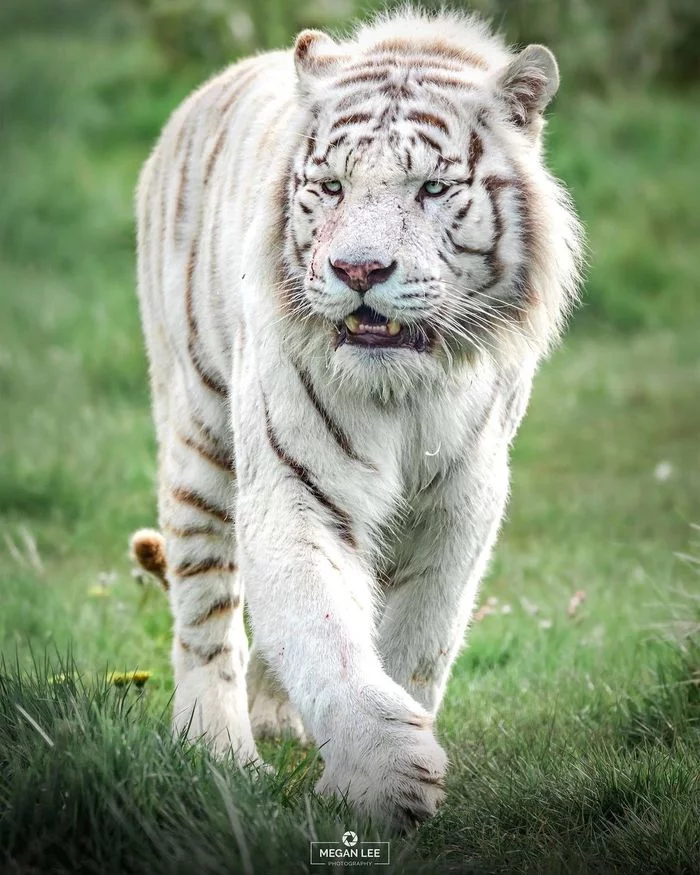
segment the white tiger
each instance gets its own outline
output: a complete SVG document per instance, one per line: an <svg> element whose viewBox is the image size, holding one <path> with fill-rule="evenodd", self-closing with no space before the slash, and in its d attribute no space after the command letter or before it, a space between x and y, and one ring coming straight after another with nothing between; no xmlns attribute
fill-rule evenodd
<svg viewBox="0 0 700 875"><path fill-rule="evenodd" d="M433 814L442 798L446 759L432 728L502 518L508 490L508 448L525 410L536 365L559 333L579 283L581 232L567 196L544 167L540 143L542 112L558 88L558 67L549 49L533 45L516 54L474 17L405 13L380 18L341 43L315 30L300 33L293 50L268 53L237 63L199 89L174 113L142 172L138 192L138 277L143 326L148 349L159 454L159 513L165 553L158 534L136 534L134 552L168 581L174 621L175 726L223 751L232 745L241 761L257 760L254 735L309 732L326 761L319 791L344 793L363 811L403 828ZM250 660L243 620L243 586L254 639Z"/></svg>

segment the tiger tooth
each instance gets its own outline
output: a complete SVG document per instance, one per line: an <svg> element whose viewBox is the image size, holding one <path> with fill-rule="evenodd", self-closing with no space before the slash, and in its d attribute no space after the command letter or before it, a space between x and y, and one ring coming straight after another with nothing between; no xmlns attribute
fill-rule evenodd
<svg viewBox="0 0 700 875"><path fill-rule="evenodd" d="M360 322L358 318L351 314L344 318L346 319L344 321L348 329L352 333L357 333L360 327Z"/></svg>
<svg viewBox="0 0 700 875"><path fill-rule="evenodd" d="M392 320L387 323L386 327L387 331L390 336L394 336L398 335L401 330L401 325L396 321Z"/></svg>

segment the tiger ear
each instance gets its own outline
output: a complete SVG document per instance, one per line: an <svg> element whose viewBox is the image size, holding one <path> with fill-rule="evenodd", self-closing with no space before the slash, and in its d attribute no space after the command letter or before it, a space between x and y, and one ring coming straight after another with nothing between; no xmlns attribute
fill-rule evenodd
<svg viewBox="0 0 700 875"><path fill-rule="evenodd" d="M313 80L329 73L336 67L339 60L338 47L334 40L322 31L308 29L299 33L296 39L294 49L294 61L298 79L303 89L308 91Z"/></svg>
<svg viewBox="0 0 700 875"><path fill-rule="evenodd" d="M560 80L557 62L552 52L543 45L531 44L519 53L500 75L499 80L500 91L505 98L509 108L511 121L518 127L530 130L534 135L538 134L541 127L541 114L558 90Z"/></svg>

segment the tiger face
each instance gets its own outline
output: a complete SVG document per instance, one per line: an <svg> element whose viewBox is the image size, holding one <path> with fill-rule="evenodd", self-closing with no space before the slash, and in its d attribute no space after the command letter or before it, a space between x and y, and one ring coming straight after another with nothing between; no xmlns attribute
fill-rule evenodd
<svg viewBox="0 0 700 875"><path fill-rule="evenodd" d="M541 112L558 85L556 62L544 47L531 47L513 60L464 55L446 45L395 40L391 46L376 45L359 54L344 52L324 35L307 32L297 40L296 63L307 114L299 151L293 163L288 200L289 242L286 254L287 270L300 284L293 303L311 326L324 333L337 367L385 369L398 365L422 373L437 360L442 368L475 353L495 353L501 340L517 334L527 342L527 310L539 302L532 278L546 242L538 216L537 179Z"/></svg>
<svg viewBox="0 0 700 875"><path fill-rule="evenodd" d="M469 329L485 327L509 301L521 294L519 269L524 268L525 254L522 242L528 217L521 182L493 136L476 120L466 116L448 119L424 110L412 110L409 102L402 118L398 106L395 128L377 129L374 137L363 132L366 115L324 119L328 131L320 142L331 143L321 156L311 152L294 199L295 232L304 276L304 290L310 309L337 327L336 347L348 344L367 354L400 350L430 355L442 344L477 342L478 336ZM382 113L393 111L389 103Z"/></svg>

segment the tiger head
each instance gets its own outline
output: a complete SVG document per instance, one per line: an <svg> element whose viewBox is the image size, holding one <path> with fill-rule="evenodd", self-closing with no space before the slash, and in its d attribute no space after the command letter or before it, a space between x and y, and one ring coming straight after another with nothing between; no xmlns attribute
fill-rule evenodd
<svg viewBox="0 0 700 875"><path fill-rule="evenodd" d="M551 51L535 44L515 55L474 18L410 16L361 29L353 41L337 43L321 32L305 31L297 38L294 55L303 114L299 148L292 161L287 198L286 270L296 285L290 304L325 344L334 367L361 380L398 373L402 382L425 378L484 355L499 360L541 355L557 335L576 294L580 263L580 229L565 193L544 168L541 153L542 112L559 87L558 69Z"/></svg>

